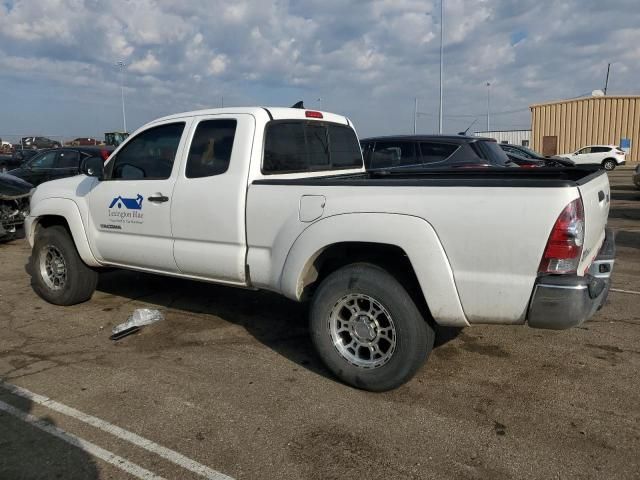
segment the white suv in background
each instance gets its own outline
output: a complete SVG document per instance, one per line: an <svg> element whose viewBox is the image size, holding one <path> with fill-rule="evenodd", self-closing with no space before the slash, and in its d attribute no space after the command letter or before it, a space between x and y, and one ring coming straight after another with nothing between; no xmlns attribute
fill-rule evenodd
<svg viewBox="0 0 640 480"><path fill-rule="evenodd" d="M625 159L626 153L620 147L613 145L593 145L582 148L571 154L565 154L560 156L572 160L576 165L595 164L601 165L606 170L613 170L616 166L625 164Z"/></svg>

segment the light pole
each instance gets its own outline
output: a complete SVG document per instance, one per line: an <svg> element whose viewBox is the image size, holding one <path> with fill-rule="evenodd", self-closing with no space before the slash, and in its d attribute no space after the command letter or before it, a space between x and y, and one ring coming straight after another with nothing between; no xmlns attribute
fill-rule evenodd
<svg viewBox="0 0 640 480"><path fill-rule="evenodd" d="M490 130L490 89L491 85L490 82L486 82L487 90L487 132L491 131Z"/></svg>
<svg viewBox="0 0 640 480"><path fill-rule="evenodd" d="M119 61L115 64L120 68L121 91L122 110L123 120L123 130L125 133L127 132L126 119L125 103L124 96L124 70L127 65L123 61Z"/></svg>
<svg viewBox="0 0 640 480"><path fill-rule="evenodd" d="M441 25L440 34L440 74L439 105L439 133L442 134L443 132L443 49L444 27L444 0L440 0L440 27Z"/></svg>

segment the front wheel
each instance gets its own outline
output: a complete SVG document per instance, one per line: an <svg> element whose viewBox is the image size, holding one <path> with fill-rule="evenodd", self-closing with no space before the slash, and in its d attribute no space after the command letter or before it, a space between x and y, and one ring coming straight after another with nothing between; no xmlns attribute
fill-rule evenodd
<svg viewBox="0 0 640 480"><path fill-rule="evenodd" d="M611 159L608 159L604 160L602 165L605 170L610 171L614 170L616 168L617 164L615 160Z"/></svg>
<svg viewBox="0 0 640 480"><path fill-rule="evenodd" d="M91 297L97 285L98 273L87 266L80 257L69 233L64 227L58 225L38 230L34 244L29 267L34 291L43 299L53 304L60 305L72 305L86 301Z"/></svg>
<svg viewBox="0 0 640 480"><path fill-rule="evenodd" d="M384 391L393 389L407 382L425 361L433 346L435 333L422 316L409 294L395 278L384 270L371 264L353 264L342 268L329 275L321 284L312 300L310 315L310 329L313 342L322 360L333 373L347 384L370 391Z"/></svg>

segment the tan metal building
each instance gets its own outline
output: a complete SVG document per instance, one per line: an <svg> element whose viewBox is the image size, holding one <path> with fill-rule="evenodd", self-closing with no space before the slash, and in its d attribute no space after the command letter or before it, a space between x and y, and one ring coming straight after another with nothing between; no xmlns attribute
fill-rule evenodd
<svg viewBox="0 0 640 480"><path fill-rule="evenodd" d="M532 121L532 148L546 155L564 154L573 152L584 146L602 144L620 146L627 151L627 162L640 162L640 96L593 96L531 105Z"/></svg>

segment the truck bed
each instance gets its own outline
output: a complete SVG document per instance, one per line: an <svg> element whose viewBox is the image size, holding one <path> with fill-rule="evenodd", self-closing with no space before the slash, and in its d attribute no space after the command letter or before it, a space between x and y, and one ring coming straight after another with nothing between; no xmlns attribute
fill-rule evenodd
<svg viewBox="0 0 640 480"><path fill-rule="evenodd" d="M387 170L372 171L360 174L322 176L292 179L256 179L252 184L261 185L305 185L328 186L418 186L471 187L517 187L532 188L539 187L544 188L577 187L585 184L597 177L606 174L604 170L587 167L563 168L516 169L516 168L474 170L470 169L414 170L409 171L405 169L401 171Z"/></svg>
<svg viewBox="0 0 640 480"><path fill-rule="evenodd" d="M468 323L523 323L541 258L553 226L563 209L576 198L584 196L586 219L585 249L580 274L597 253L603 239L608 209L606 198L609 193L607 177L604 171L587 168L545 169L508 169L492 170L382 171L291 179L262 178L254 180L249 188L247 211L248 262L252 267L252 280L256 286L265 288L280 281L273 276L263 276L259 273L280 274L289 255L289 248L304 234L322 236L333 229L341 232L337 241L378 241L389 229L400 233L400 237L415 243L416 251L443 250L455 281L454 295L459 296ZM425 228L436 236L440 246L431 248L418 233L392 223L401 219L421 219ZM303 197L306 205L316 202L317 218L302 222ZM341 222L351 219L345 226L327 226L332 222ZM441 276L435 275L430 284L442 283ZM379 224L375 219L384 217L388 220Z"/></svg>

